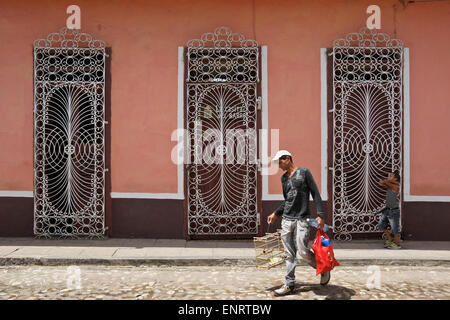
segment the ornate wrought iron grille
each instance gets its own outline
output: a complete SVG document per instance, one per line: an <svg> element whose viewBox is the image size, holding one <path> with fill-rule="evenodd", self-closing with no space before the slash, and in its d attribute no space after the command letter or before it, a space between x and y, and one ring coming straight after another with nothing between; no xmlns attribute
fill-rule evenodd
<svg viewBox="0 0 450 320"><path fill-rule="evenodd" d="M104 217L105 149L104 129L105 73L105 46L103 41L95 40L88 34L64 28L58 33L52 33L45 39L39 39L34 42L34 235L41 237L103 237L105 229Z"/></svg>
<svg viewBox="0 0 450 320"><path fill-rule="evenodd" d="M256 41L249 40L225 27L219 27L212 33L206 33L201 38L189 41L187 51L186 109L190 162L186 167L187 185L187 193L188 235L255 235L258 231L257 198L257 174L258 170L256 158L257 108L257 83L259 79L259 49Z"/></svg>
<svg viewBox="0 0 450 320"><path fill-rule="evenodd" d="M375 214L385 207L385 191L379 184L379 180L386 178L389 172L396 170L402 173L402 91L403 49L401 40L391 38L385 34L363 28L359 33L352 33L334 42L333 53L333 137L333 225L336 239L352 240L352 233L363 233L376 232L380 215Z"/></svg>

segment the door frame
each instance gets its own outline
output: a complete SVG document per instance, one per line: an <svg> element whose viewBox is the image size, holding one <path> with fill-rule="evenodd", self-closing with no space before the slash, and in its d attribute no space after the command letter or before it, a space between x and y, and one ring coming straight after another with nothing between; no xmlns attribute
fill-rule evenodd
<svg viewBox="0 0 450 320"><path fill-rule="evenodd" d="M197 235L189 234L189 228L188 223L189 219L188 202L188 164L183 163L183 183L184 205L184 233L186 239L247 239L262 235L263 231L263 225L261 217L262 215L262 183L261 166L257 165L258 168L256 176L256 195L257 233L253 234L225 234L203 235ZM260 133L262 123L261 112L262 114L261 102L262 96L261 71L262 67L261 63L262 59L262 47L258 45L258 81L254 82L256 85L256 96L257 100L256 119L255 127L256 126L257 140L256 144L257 146L256 155L260 164L261 145L259 140L261 140ZM188 126L187 107L187 89L188 69L186 56L188 51L188 46L180 47L178 48L182 52L183 76L183 92L182 96L183 100L183 128L186 135ZM189 154L185 151L184 156L185 157Z"/></svg>
<svg viewBox="0 0 450 320"><path fill-rule="evenodd" d="M106 47L104 41L94 39L89 34L74 30L63 28L58 32L52 33L45 39L38 39L34 41L33 50L33 69L34 73L33 80L33 118L34 122L33 135L34 174L33 211L33 232L37 237L66 238L103 238L110 233L109 227L112 221L111 216L111 201L109 191L111 184L108 172L110 163L109 151L110 147L110 128L106 125L110 119L110 62L107 58L111 52L111 48ZM86 87L95 87L94 95L102 94L101 98L95 99L93 108L96 114L94 128L96 140L93 145L96 150L93 178L101 183L101 195L97 184L94 195L95 207L95 213L102 212L101 229L98 221L90 222L89 227L89 232L85 232L85 226L79 227L81 232L76 232L76 225L82 223L78 222L69 223L68 228L72 228L73 232L65 230L47 233L44 225L40 226L39 218L46 218L45 209L46 203L44 186L42 182L45 177L45 155L43 151L46 135L45 131L46 103L47 104L45 87L53 88L62 87L67 84L71 86L80 87L80 83L86 83ZM72 80L61 76L63 73L49 73L44 63L57 70L58 59L40 62L44 54L48 54L52 57L51 50L58 54L64 54L64 50L79 50L83 56L79 60L87 59L94 60L94 62L83 62L91 65L102 60L103 68L102 80L98 79L98 71L90 71L95 79L76 78L81 76L76 74L76 67L73 73L64 72L64 75L72 75ZM98 52L86 56L84 50L89 50ZM46 75L53 75L54 79L44 77ZM41 154L42 161L37 158L36 154ZM97 217L93 212L89 218ZM37 87L41 90L42 94L37 93ZM101 152L96 152L100 146ZM100 53L103 58L98 58ZM41 192L36 191L41 188Z"/></svg>
<svg viewBox="0 0 450 320"><path fill-rule="evenodd" d="M333 213L334 203L334 149L334 95L333 74L334 76L333 55L333 48L321 48L325 52L321 52L322 58L323 69L325 69L325 75L322 69L322 109L326 107L326 115L322 111L322 125L326 124L327 133L321 137L328 140L326 144L326 160L322 164L326 163L325 167L327 179L327 212L330 218L330 222L334 227L334 217ZM405 54L407 48L402 47L401 68L401 81L400 85L401 95L401 105L400 144L400 170L401 179L399 195L400 219L400 232L402 232L402 226L404 223L404 213L403 215L404 200L403 187L405 182L404 175L405 168L404 161L404 144L405 140L404 138L405 132L404 128L405 116L405 80L403 75L405 71ZM384 239L384 234L380 231L374 232L369 231L365 232L350 232L345 240L365 238L379 238L380 234ZM353 33L346 37L345 41L352 41L351 35L355 35L358 33ZM397 39L390 39L393 43L401 45L401 41ZM333 235L336 239L337 235L333 228ZM339 41L344 41L344 39L337 39L335 44ZM386 38L389 40L389 36L382 34ZM365 32L362 28L360 35ZM377 34L372 31L371 34Z"/></svg>

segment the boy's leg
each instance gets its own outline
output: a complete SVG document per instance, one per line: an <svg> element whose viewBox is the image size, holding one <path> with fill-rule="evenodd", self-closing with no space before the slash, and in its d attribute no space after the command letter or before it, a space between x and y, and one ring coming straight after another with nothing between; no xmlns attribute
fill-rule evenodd
<svg viewBox="0 0 450 320"><path fill-rule="evenodd" d="M384 230L384 234L386 235L388 241L392 241L393 239L392 235L391 235L390 231L386 230Z"/></svg>
<svg viewBox="0 0 450 320"><path fill-rule="evenodd" d="M296 233L296 222L285 219L283 219L281 225L282 229L281 234L281 239L285 250L286 256L286 269L285 284L291 288L295 286L295 269L297 262L296 256L297 248L295 241Z"/></svg>
<svg viewBox="0 0 450 320"><path fill-rule="evenodd" d="M384 210L381 216L381 218L378 227L379 230L383 231L386 236L388 241L392 241L392 237L390 233L387 229L389 222L389 220L387 214L387 210Z"/></svg>
<svg viewBox="0 0 450 320"><path fill-rule="evenodd" d="M395 240L396 248L401 248L400 245L400 241L399 224L399 220L400 212L397 208L396 210L391 210L389 213L389 217L388 215L390 225L391 225L393 235Z"/></svg>
<svg viewBox="0 0 450 320"><path fill-rule="evenodd" d="M391 215L390 223L391 223L392 229L393 235L394 233L395 240L394 240L397 245L400 245L400 235L399 228L400 212L397 208L396 210L392 210Z"/></svg>

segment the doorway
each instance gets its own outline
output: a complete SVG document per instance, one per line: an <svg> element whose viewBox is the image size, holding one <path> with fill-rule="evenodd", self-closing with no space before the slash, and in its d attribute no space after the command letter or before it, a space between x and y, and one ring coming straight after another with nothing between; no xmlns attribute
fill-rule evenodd
<svg viewBox="0 0 450 320"><path fill-rule="evenodd" d="M73 238L84 237L103 237L105 233L105 87L105 46L103 41L95 40L89 35L78 31L64 28L58 33L51 34L45 39L39 39L34 42L34 234L39 237Z"/></svg>
<svg viewBox="0 0 450 320"><path fill-rule="evenodd" d="M260 49L256 41L246 40L242 35L234 33L227 27L219 27L214 32L204 34L201 38L189 41L186 54L185 112L187 139L188 160L185 164L186 230L189 238L246 238L257 235L260 229L261 200L259 187L260 183L258 160L259 96L260 86L259 73Z"/></svg>
<svg viewBox="0 0 450 320"><path fill-rule="evenodd" d="M379 181L386 178L390 172L397 171L402 177L402 105L403 47L400 40L394 39L383 33L378 33L374 30L363 29L358 33L352 33L343 38L335 41L332 52L332 97L333 104L331 112L332 122L332 138L328 147L332 150L332 184L331 188L332 212L334 237L339 240L351 240L355 235L380 233L377 227L380 219L380 212L385 206L386 190L379 185ZM399 198L401 212L402 192L400 187Z"/></svg>

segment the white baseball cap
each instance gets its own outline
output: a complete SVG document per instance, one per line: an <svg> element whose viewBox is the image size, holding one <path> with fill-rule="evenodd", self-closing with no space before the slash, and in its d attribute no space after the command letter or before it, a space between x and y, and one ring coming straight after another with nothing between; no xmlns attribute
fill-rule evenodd
<svg viewBox="0 0 450 320"><path fill-rule="evenodd" d="M279 158L283 156L290 156L292 157L291 153L286 150L279 150L274 157L273 156L272 162L278 162Z"/></svg>

